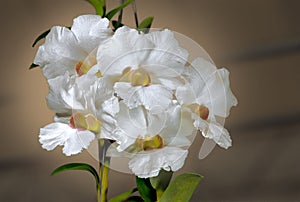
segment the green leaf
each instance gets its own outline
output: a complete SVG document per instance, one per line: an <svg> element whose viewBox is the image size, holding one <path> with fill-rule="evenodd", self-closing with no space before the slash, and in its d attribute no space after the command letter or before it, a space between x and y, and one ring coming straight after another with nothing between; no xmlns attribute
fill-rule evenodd
<svg viewBox="0 0 300 202"><path fill-rule="evenodd" d="M160 190L164 191L168 186L172 177L173 173L172 171L166 171L162 169L159 174L158 176L150 178L150 182L153 188L157 190L159 189Z"/></svg>
<svg viewBox="0 0 300 202"><path fill-rule="evenodd" d="M119 202L124 201L130 197L130 195L139 190L136 189L138 188L135 188L127 192L121 194L117 196L110 199L109 202Z"/></svg>
<svg viewBox="0 0 300 202"><path fill-rule="evenodd" d="M39 66L39 65L32 63L29 68L30 69L32 69Z"/></svg>
<svg viewBox="0 0 300 202"><path fill-rule="evenodd" d="M97 171L91 166L87 164L83 163L69 163L71 164L66 164L59 167L54 170L51 174L52 175L58 174L59 173L63 171L72 170L81 170L90 172L94 177L95 178L97 187L98 187L99 183L99 177Z"/></svg>
<svg viewBox="0 0 300 202"><path fill-rule="evenodd" d="M156 200L156 192L151 185L149 178L143 179L145 178L142 178L136 177L136 182L138 190L142 198L145 202L155 202Z"/></svg>
<svg viewBox="0 0 300 202"><path fill-rule="evenodd" d="M186 173L178 176L172 181L165 191L160 199L160 202L171 202L169 201L176 202L188 202L196 188L200 181L203 177L201 175L190 173Z"/></svg>
<svg viewBox="0 0 300 202"><path fill-rule="evenodd" d="M49 34L50 30L50 29L46 31L41 34L37 37L32 45L33 48L40 40L44 38Z"/></svg>
<svg viewBox="0 0 300 202"><path fill-rule="evenodd" d="M85 0L87 1L95 8L96 12L96 14L101 16L102 18L105 14L106 9L106 5L105 0Z"/></svg>
<svg viewBox="0 0 300 202"><path fill-rule="evenodd" d="M144 31L146 33L148 32L152 24L154 17L147 17L149 18L145 18L139 25L137 29L140 31Z"/></svg>
<svg viewBox="0 0 300 202"><path fill-rule="evenodd" d="M127 0L125 3L114 9L107 13L107 14L104 16L110 20L114 17L115 13L116 14L121 10L133 2L133 0Z"/></svg>

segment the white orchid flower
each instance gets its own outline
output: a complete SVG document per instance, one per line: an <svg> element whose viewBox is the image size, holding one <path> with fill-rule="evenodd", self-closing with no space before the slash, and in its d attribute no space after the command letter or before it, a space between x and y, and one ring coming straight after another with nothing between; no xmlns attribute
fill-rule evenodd
<svg viewBox="0 0 300 202"><path fill-rule="evenodd" d="M207 138L212 139L220 146L224 148L230 147L232 142L228 131L217 121L219 117L226 118L229 114L231 107L237 105L237 100L230 89L229 82L229 72L224 68L218 69L211 63L201 58L197 58L189 67L187 67L183 75L186 82L186 84L177 88L176 93L176 97L180 104L191 112L191 115L194 121L194 127L200 130L203 136Z"/></svg>
<svg viewBox="0 0 300 202"><path fill-rule="evenodd" d="M118 128L113 132L116 137L116 143L111 145L107 153L112 157L125 157L130 158L129 167L134 174L142 178L158 176L160 169L176 171L182 167L187 156L188 152L186 148L191 145L191 140L187 137L194 133L193 132L192 122L186 122L182 121L181 109L179 105L173 105L166 110L159 107L147 110L143 105L133 109L129 109L122 101L120 104L120 111L117 117L117 122Z"/></svg>
<svg viewBox="0 0 300 202"><path fill-rule="evenodd" d="M115 121L114 116L118 111L118 99L113 95L112 86L109 86L110 83L105 80L105 78L98 78L92 75L84 75L80 77L72 76L70 77L68 71L64 75L48 80L50 88L50 92L47 97L47 101L50 108L56 113L55 122L41 128L39 138L43 148L48 150L52 150L57 146L64 146L63 153L68 156L79 153L84 149L87 149L90 143L95 137L112 139L111 131L115 129Z"/></svg>
<svg viewBox="0 0 300 202"><path fill-rule="evenodd" d="M108 40L98 48L97 59L100 72L117 78L114 88L117 94L130 109L143 105L147 110L156 105L166 108L171 104L173 96L173 92L181 81L177 79L183 71L188 55L187 51L180 47L172 32L169 30L156 31L146 34L137 31L124 26L116 31L113 37Z"/></svg>
<svg viewBox="0 0 300 202"><path fill-rule="evenodd" d="M96 15L83 15L74 19L71 29L55 25L47 36L44 44L39 47L34 62L42 68L44 76L48 79L54 78L58 76L64 75L67 70L70 75L79 75L86 74L96 63L96 51L99 45L112 36L113 32L109 27L109 20Z"/></svg>

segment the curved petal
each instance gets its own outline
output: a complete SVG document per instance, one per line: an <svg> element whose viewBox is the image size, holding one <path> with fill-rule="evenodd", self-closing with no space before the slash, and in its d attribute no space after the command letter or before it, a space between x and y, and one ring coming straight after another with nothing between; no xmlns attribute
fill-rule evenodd
<svg viewBox="0 0 300 202"><path fill-rule="evenodd" d="M34 63L39 65L43 70L44 75L48 79L53 78L57 76L62 75L67 71L69 71L71 75L75 75L76 73L75 69L76 65L79 61L84 61L89 54L94 50L98 48L98 46L106 40L112 36L112 30L108 28L108 19L104 19L99 16L95 15L84 15L78 17L74 19L73 25L71 29L64 27L58 26L54 26L50 31L46 38L45 43L39 47L35 58Z"/></svg>
<svg viewBox="0 0 300 202"><path fill-rule="evenodd" d="M186 49L181 48L178 42L174 36L173 32L167 29L165 29L161 31L154 31L147 34L144 36L147 38L155 45L155 47L149 56L148 61L151 63L155 62L157 64L162 64L169 65L169 67L176 69L178 68L183 70L183 68L188 58L188 53Z"/></svg>
<svg viewBox="0 0 300 202"><path fill-rule="evenodd" d="M129 83L125 82L117 82L116 84L115 82L114 88L118 96L120 96L123 100L124 103L130 108L134 108L142 104L142 103L139 97L137 96L139 95L138 92L142 87L138 86L139 87L131 87L133 86Z"/></svg>
<svg viewBox="0 0 300 202"><path fill-rule="evenodd" d="M196 58L191 64L191 65L186 68L182 78L185 80L187 89L190 91L197 97L201 96L201 94L203 90L206 85L206 81L212 76L217 69L214 65L202 58Z"/></svg>
<svg viewBox="0 0 300 202"><path fill-rule="evenodd" d="M227 149L228 148L232 145L232 141L230 137L229 132L222 126L219 123L215 122L211 122L208 127L207 131L202 132L202 135L207 138L214 140L217 144L223 148Z"/></svg>
<svg viewBox="0 0 300 202"><path fill-rule="evenodd" d="M78 46L78 42L73 32L67 28L63 27L55 26L51 30L47 36L44 44L40 46L38 50L35 58L34 63L39 65L43 68L48 65L48 67L42 70L44 74L47 79L52 78L56 76L61 75L68 71L73 74L75 73L75 65L77 61L82 60L86 57L86 53ZM68 66L64 66L67 64L73 64L74 65ZM56 66L52 65L56 63Z"/></svg>
<svg viewBox="0 0 300 202"><path fill-rule="evenodd" d="M176 113L181 113L179 114L174 114L172 117L168 118L170 124L167 124L167 126L163 132L163 137L167 145L172 146L181 147L186 146L190 146L192 140L194 139L196 130L193 124L193 118L192 120L190 111L184 108L177 106L176 108ZM179 112L177 112L178 109Z"/></svg>
<svg viewBox="0 0 300 202"><path fill-rule="evenodd" d="M195 102L197 98L195 93L192 87L188 84L187 84L183 86L179 86L176 90L176 92L175 94L178 101L181 105L187 105L191 104Z"/></svg>
<svg viewBox="0 0 300 202"><path fill-rule="evenodd" d="M189 151L174 147L163 147L165 148L154 150L156 151L143 152L139 153L132 158L129 163L129 167L133 172L135 175L141 178L145 178L154 177L158 175L160 170L163 169L169 171L169 170L176 171L180 169L183 165Z"/></svg>
<svg viewBox="0 0 300 202"><path fill-rule="evenodd" d="M81 131L77 130L73 130L69 137L65 142L64 144L63 153L67 156L68 156L80 153L83 149L87 149L89 145L95 138L95 134L87 130Z"/></svg>
<svg viewBox="0 0 300 202"><path fill-rule="evenodd" d="M47 97L47 102L50 109L51 109L56 113L64 114L68 114L72 113L72 110L86 110L87 105L91 105L92 98L95 93L90 90L95 84L96 80L92 77L87 75L80 77L70 77L67 71L65 74L48 80L50 91ZM93 108L92 106L89 107Z"/></svg>
<svg viewBox="0 0 300 202"><path fill-rule="evenodd" d="M114 95L113 85L111 81L110 83L110 80L104 77L103 77L97 80L97 86L95 86L95 88L93 92L95 95L95 104L97 108L101 107L106 109L113 113L118 110L117 104L116 101L117 101ZM113 107L114 109L111 108Z"/></svg>
<svg viewBox="0 0 300 202"><path fill-rule="evenodd" d="M107 39L112 36L113 32L112 30L108 28L109 24L109 20L106 18L101 18L100 16L96 15L83 15L74 19L73 24L71 29L72 31L76 36L78 40L79 45L87 52L90 52L97 48L96 44L99 44Z"/></svg>
<svg viewBox="0 0 300 202"><path fill-rule="evenodd" d="M172 90L164 86L160 85L149 85L151 86L141 88L141 91L138 91L139 97L142 103L145 107L146 109L150 109L154 107L161 107L165 109L166 108L171 104L173 96L173 94Z"/></svg>
<svg viewBox="0 0 300 202"><path fill-rule="evenodd" d="M150 109L153 107L158 107L167 108L170 104L172 101L173 96L172 91L172 90L168 88L161 85L155 85L155 84L145 87L140 86L134 87L130 85L132 84L125 82L117 82L114 87L115 90L118 95L123 99L125 104L130 108L134 108L140 105L144 105L146 109Z"/></svg>
<svg viewBox="0 0 300 202"><path fill-rule="evenodd" d="M120 102L120 110L116 118L118 128L122 129L126 135L125 136L132 139L136 140L136 138L140 136L144 136L147 132L147 118L146 113L143 107L138 107L130 110L123 102Z"/></svg>
<svg viewBox="0 0 300 202"><path fill-rule="evenodd" d="M58 58L57 61L51 61L51 63L48 63L43 66L41 66L42 68L43 73L46 78L47 79L51 79L61 75L63 75L67 72L69 72L71 76L76 74L75 66L78 61L71 60L63 58ZM81 57L84 58L84 56Z"/></svg>
<svg viewBox="0 0 300 202"><path fill-rule="evenodd" d="M181 134L178 134L179 129L181 124L181 109L179 105L173 105L171 106L166 111L167 117L164 124L165 125L164 129L161 134L164 137L162 138L169 137L174 137Z"/></svg>
<svg viewBox="0 0 300 202"><path fill-rule="evenodd" d="M39 141L42 145L42 149L43 148L49 151L54 149L55 147L64 145L65 141L68 139L69 135L68 133L70 128L67 124L57 123L52 123L40 129L39 140Z"/></svg>
<svg viewBox="0 0 300 202"><path fill-rule="evenodd" d="M166 126L167 119L169 118L169 117L167 112L168 111L161 107L153 107L148 111L147 116L148 123L147 126L147 135L153 137L158 134L162 135L161 134L161 132Z"/></svg>
<svg viewBox="0 0 300 202"><path fill-rule="evenodd" d="M117 128L117 129L113 131L113 136L114 136L117 143L118 144L117 149L120 152L124 151L130 146L135 143L136 139L136 137L132 136L129 135L120 128Z"/></svg>
<svg viewBox="0 0 300 202"><path fill-rule="evenodd" d="M229 116L230 111L231 107L237 105L237 100L233 94L230 88L229 83L229 71L223 68L217 71L207 80L206 85L201 95L197 99L199 103L203 103L207 105L207 106L211 106L210 109L211 113L222 117L226 117Z"/></svg>
<svg viewBox="0 0 300 202"><path fill-rule="evenodd" d="M105 43L100 46L98 50L97 57L99 64L101 64L100 69L103 74L110 75L121 75L123 70L128 67L132 68L137 69L140 64L141 66L150 53L149 49L153 48L154 45L140 33L136 29L131 29L125 26L123 26L116 31L112 38Z"/></svg>
<svg viewBox="0 0 300 202"><path fill-rule="evenodd" d="M170 78L172 77L163 77L159 75L160 76L154 79L151 80L157 80L157 82L152 82L154 83L158 83L169 88L173 90L175 90L179 87L183 85L182 81L177 78L179 77Z"/></svg>
<svg viewBox="0 0 300 202"><path fill-rule="evenodd" d="M79 131L70 127L69 125L60 123L52 123L43 128L40 129L40 131L39 140L42 145L43 148L49 151L49 150L53 150L55 147L60 146L64 146L63 149L63 153L68 156L75 154L77 154L81 152L83 148L87 148L90 143L95 137L95 135L91 132L86 130L84 131Z"/></svg>
<svg viewBox="0 0 300 202"><path fill-rule="evenodd" d="M68 86L68 84L71 82L67 74L67 77L63 76L59 76L55 78L51 79L48 80L50 91L46 98L48 107L56 113L66 114L71 115L72 112L71 111L73 104L73 99L71 103L69 99L65 100L62 97L66 97L62 94L66 94L65 89L61 86L62 84ZM66 96L67 99L69 97L67 96Z"/></svg>
<svg viewBox="0 0 300 202"><path fill-rule="evenodd" d="M114 116L119 112L119 102L117 97L113 97L107 100L103 103L104 107L103 105L103 109L105 112Z"/></svg>

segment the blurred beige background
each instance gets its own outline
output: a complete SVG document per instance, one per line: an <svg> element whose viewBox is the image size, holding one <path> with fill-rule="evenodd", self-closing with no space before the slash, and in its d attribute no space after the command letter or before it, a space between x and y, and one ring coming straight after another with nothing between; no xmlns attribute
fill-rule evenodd
<svg viewBox="0 0 300 202"><path fill-rule="evenodd" d="M166 27L186 35L196 41L205 48L218 66L226 66L231 72L232 89L239 101L239 106L233 109L231 115L225 124L232 134L233 146L228 151L217 148L204 160L197 160L201 137L192 147L190 156L181 172L191 171L200 173L205 176L193 197L192 201L300 201L300 97L299 93L300 81L300 1L294 0L170 0L136 0L140 19L151 15L155 16L153 27L159 28ZM81 14L94 13L93 7L82 0L21 0L7 1L1 0L0 27L1 39L0 107L1 121L0 162L0 201L50 201L95 201L95 195L93 178L88 173L72 171L51 177L50 172L59 165L69 162L85 162L96 166L97 162L86 152L74 157L67 158L62 155L60 148L52 152L44 151L38 142L38 134L39 128L51 122L53 114L46 106L45 97L48 91L46 83L39 69L28 70L36 51L31 45L36 36L53 25L71 25L72 19ZM116 172L110 172L110 197L134 187L134 176ZM127 24L134 25L130 7L125 12L124 20ZM107 0L109 8L114 8L119 2L115 0Z"/></svg>

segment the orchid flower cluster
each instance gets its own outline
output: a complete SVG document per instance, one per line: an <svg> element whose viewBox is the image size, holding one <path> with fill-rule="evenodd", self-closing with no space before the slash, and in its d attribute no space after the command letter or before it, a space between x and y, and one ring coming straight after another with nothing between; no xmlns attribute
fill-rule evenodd
<svg viewBox="0 0 300 202"><path fill-rule="evenodd" d="M167 29L155 30L148 33L124 25L115 30L110 28L110 19L96 15L83 15L74 19L73 24L70 28L58 26L53 26L47 35L44 43L39 47L33 63L40 66L49 85L50 91L46 99L49 108L55 113L54 122L40 129L39 140L43 148L49 151L62 145L62 152L67 156L78 154L89 147L92 141L109 140L110 145L105 154L111 158L118 157L129 158L128 168L140 179L157 178L161 172L176 171L182 168L188 155L188 149L198 131L206 138L213 140L222 148L227 148L231 146L231 139L228 132L218 120L218 117L226 118L229 114L231 107L236 105L237 101L230 89L229 82L229 72L224 68L218 70L212 62L200 57L189 63L189 52L181 47L173 32Z"/></svg>

